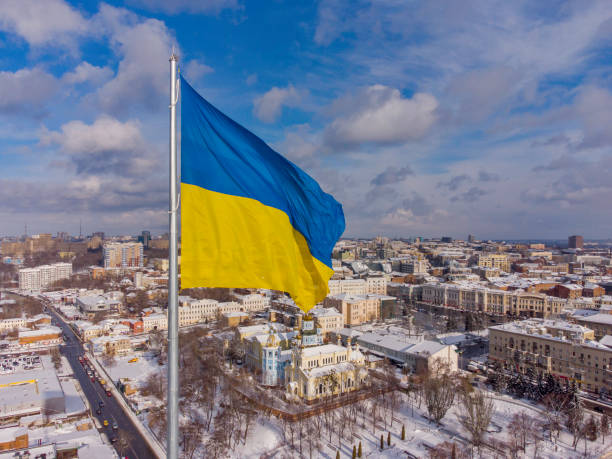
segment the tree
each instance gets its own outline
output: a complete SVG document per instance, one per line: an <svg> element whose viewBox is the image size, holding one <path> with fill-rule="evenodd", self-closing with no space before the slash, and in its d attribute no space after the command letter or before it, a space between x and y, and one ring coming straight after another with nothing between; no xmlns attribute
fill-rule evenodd
<svg viewBox="0 0 612 459"><path fill-rule="evenodd" d="M402 425L401 438L402 441L406 440L405 439L406 432L405 431L405 425Z"/></svg>
<svg viewBox="0 0 612 459"><path fill-rule="evenodd" d="M391 437L390 432L388 432L387 439L387 445L390 446L391 444Z"/></svg>
<svg viewBox="0 0 612 459"><path fill-rule="evenodd" d="M358 447L358 451L357 454L358 458L361 458L362 456L362 445L360 440Z"/></svg>
<svg viewBox="0 0 612 459"><path fill-rule="evenodd" d="M382 433L380 436L380 449L383 450L384 448L384 441Z"/></svg>
<svg viewBox="0 0 612 459"><path fill-rule="evenodd" d="M62 362L61 361L61 356L59 351L57 347L53 347L51 350L51 358L53 363L56 370L60 370Z"/></svg>
<svg viewBox="0 0 612 459"><path fill-rule="evenodd" d="M586 422L584 427L585 431L585 436L587 440L594 442L597 438L598 430L598 426L593 416L591 415Z"/></svg>
<svg viewBox="0 0 612 459"><path fill-rule="evenodd" d="M508 427L511 437L516 440L520 449L524 452L526 448L528 438L531 432L534 428L534 419L522 411L519 413L515 413Z"/></svg>
<svg viewBox="0 0 612 459"><path fill-rule="evenodd" d="M456 389L454 382L447 365L439 360L432 362L431 368L425 375L422 385L422 393L429 416L438 425L452 405L455 397Z"/></svg>
<svg viewBox="0 0 612 459"><path fill-rule="evenodd" d="M446 441L439 444L428 452L431 459L469 459L472 457L467 449L463 448L460 443L458 446L455 442Z"/></svg>
<svg viewBox="0 0 612 459"><path fill-rule="evenodd" d="M606 436L609 432L610 428L610 424L609 419L606 413L605 413L601 416L600 421L600 423L599 430L601 434L602 439L602 443L605 442L605 438Z"/></svg>
<svg viewBox="0 0 612 459"><path fill-rule="evenodd" d="M336 459L340 459L340 454L339 450L337 450L336 457Z"/></svg>
<svg viewBox="0 0 612 459"><path fill-rule="evenodd" d="M578 443L581 438L585 432L584 429L584 411L582 408L580 401L576 398L575 400L571 402L570 406L566 413L566 426L573 436L572 446L575 450Z"/></svg>
<svg viewBox="0 0 612 459"><path fill-rule="evenodd" d="M480 448L483 436L487 429L491 421L494 411L494 403L492 398L483 391L475 390L470 393L463 391L460 392L460 398L462 409L462 414L459 419L460 423L469 434L471 438L471 442L476 448Z"/></svg>
<svg viewBox="0 0 612 459"><path fill-rule="evenodd" d="M352 455L352 459L356 459L357 453L355 445L353 445Z"/></svg>

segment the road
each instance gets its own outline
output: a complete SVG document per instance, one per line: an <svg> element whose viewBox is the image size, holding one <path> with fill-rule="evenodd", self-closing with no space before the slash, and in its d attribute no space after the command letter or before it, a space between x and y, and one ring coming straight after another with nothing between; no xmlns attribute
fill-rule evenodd
<svg viewBox="0 0 612 459"><path fill-rule="evenodd" d="M128 445L121 451L120 441L114 444L121 457L126 456L131 459L144 459L155 458L156 456L131 420L125 413L114 397L108 397L98 381L91 381L77 357L85 353L82 343L71 328L54 309L47 307L49 313L53 315L57 324L68 338L66 344L61 347L61 352L68 360L73 370L74 376L79 382L89 402L93 416L97 417L102 427L101 431L105 432L109 438L117 437L119 431L128 438ZM101 409L101 416L95 413L101 401L105 404ZM118 427L117 432L112 429L113 423L117 423ZM108 420L108 427L103 426L103 420ZM113 383L107 380L108 385Z"/></svg>

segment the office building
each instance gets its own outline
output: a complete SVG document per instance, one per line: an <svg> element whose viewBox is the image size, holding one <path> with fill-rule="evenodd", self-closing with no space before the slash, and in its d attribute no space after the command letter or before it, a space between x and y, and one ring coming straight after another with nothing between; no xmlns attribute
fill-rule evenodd
<svg viewBox="0 0 612 459"><path fill-rule="evenodd" d="M579 235L573 235L568 238L568 247L574 249L582 249L583 247L583 236Z"/></svg>

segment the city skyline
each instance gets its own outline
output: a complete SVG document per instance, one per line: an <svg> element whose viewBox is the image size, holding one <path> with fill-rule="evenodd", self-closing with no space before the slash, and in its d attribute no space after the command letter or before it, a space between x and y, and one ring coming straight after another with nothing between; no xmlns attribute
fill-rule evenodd
<svg viewBox="0 0 612 459"><path fill-rule="evenodd" d="M608 3L552 2L547 8L521 4L467 2L459 8L433 2L403 6L390 2L357 2L350 8L342 1L297 6L231 1L164 3L151 0L131 0L114 7L104 3L54 0L27 12L28 1L4 2L0 7L0 39L4 53L0 70L0 113L4 143L0 150L0 232L20 236L26 222L31 233L66 231L77 235L80 219L85 231L135 234L145 227L159 235L167 226L167 61L173 45L178 47L182 71L206 98L308 172L343 204L347 223L346 237L385 235L466 237L470 233L481 239L563 239L572 234L583 234L587 240L608 238L612 217L605 209L612 191L608 178L611 162L609 125L612 120L609 53L611 33L605 25L612 15Z"/></svg>

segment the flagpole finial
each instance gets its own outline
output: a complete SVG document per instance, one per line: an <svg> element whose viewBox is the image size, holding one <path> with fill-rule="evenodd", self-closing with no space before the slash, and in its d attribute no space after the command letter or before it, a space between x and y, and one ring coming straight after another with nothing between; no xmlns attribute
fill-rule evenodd
<svg viewBox="0 0 612 459"><path fill-rule="evenodd" d="M178 61L178 55L176 51L175 45L173 45L172 48L171 56L170 57L170 61Z"/></svg>

